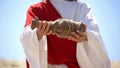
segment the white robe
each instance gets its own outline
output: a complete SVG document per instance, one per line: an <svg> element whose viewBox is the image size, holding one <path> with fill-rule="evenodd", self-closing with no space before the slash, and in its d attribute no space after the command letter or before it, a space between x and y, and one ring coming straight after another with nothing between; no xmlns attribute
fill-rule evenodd
<svg viewBox="0 0 120 68"><path fill-rule="evenodd" d="M80 68L110 68L110 62L105 49L104 46L104 45L99 32L98 26L93 16L92 17L91 8L89 6L84 3L78 2L69 2L62 0L51 0L51 2L56 9L62 17L63 18L67 19L71 19L75 21L83 21L87 26L86 34L88 39L88 41L80 42L82 43L77 43L76 57L79 65L82 67ZM52 66L47 63L47 40L46 36L43 36L42 39L38 40L37 37L36 32L36 28L35 30L31 30L30 26L26 26L28 27L25 27L21 35L20 39L24 49L26 57L30 65L30 68L66 68L66 66L64 65L54 65Z"/></svg>

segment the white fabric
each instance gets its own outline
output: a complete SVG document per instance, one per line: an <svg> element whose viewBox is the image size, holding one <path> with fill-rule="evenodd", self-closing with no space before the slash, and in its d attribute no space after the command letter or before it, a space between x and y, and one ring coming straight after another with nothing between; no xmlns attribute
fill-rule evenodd
<svg viewBox="0 0 120 68"><path fill-rule="evenodd" d="M77 59L78 63L81 67L82 68L110 68L110 62L105 49L99 32L97 24L93 16L92 16L90 7L84 3L78 2L69 2L61 0L51 0L51 2L55 7L62 17L63 18L67 19L71 19L75 21L82 21L87 25L87 29L86 34L88 39L89 40L81 43L77 43ZM38 41L36 33L36 28L35 30L31 30L29 26L25 28L20 38L22 44L28 61L30 65L30 68L57 68L61 67L62 68L66 68L66 66L64 65L57 66L55 65L51 65L47 64L47 41L46 36L43 36L41 40Z"/></svg>
<svg viewBox="0 0 120 68"><path fill-rule="evenodd" d="M75 17L79 16L76 14L80 12L81 11L78 11L81 6L80 7L80 3L79 5L78 2L73 1L75 2L71 2L63 0L50 0L51 2L59 13L62 17L62 18L67 19L76 20L77 18Z"/></svg>

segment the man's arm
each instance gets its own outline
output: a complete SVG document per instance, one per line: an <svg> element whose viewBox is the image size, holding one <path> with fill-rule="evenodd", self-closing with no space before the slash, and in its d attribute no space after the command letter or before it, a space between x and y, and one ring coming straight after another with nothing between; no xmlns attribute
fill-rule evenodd
<svg viewBox="0 0 120 68"><path fill-rule="evenodd" d="M20 37L20 40L23 46L26 57L27 60L30 65L30 68L40 68L39 55L39 45L38 47L39 42L37 37L36 28L35 30L31 30L30 25L29 25L34 17L36 16L35 12L32 10L34 10L33 6L30 6L27 12L26 19L25 27Z"/></svg>
<svg viewBox="0 0 120 68"><path fill-rule="evenodd" d="M83 22L87 25L87 29L85 34L87 35L87 41L82 43L78 43L77 50L77 59L79 59L78 61L80 64L83 64L83 67L87 67L88 68L87 66L87 62L89 67L90 64L92 67L93 68L110 68L110 61L106 52L106 50L104 46L103 41L102 41L100 33L98 28L98 24L97 24L95 19L93 15L92 14L91 8L87 5L86 5L84 2L82 7L81 10L80 18L82 22ZM82 60L80 60L80 58L79 58L82 54L83 59L82 57ZM85 61L86 65L83 63L85 62L79 62L83 60L84 61Z"/></svg>

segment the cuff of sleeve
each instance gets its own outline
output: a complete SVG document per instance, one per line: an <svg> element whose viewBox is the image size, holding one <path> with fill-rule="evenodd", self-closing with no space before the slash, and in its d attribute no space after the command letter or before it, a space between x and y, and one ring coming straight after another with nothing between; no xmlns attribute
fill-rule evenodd
<svg viewBox="0 0 120 68"><path fill-rule="evenodd" d="M33 44L37 46L38 48L38 43L39 41L38 40L36 30L38 29L31 30L31 27L30 26L26 26L24 30L25 32L26 33L27 33L29 40L31 40Z"/></svg>
<svg viewBox="0 0 120 68"><path fill-rule="evenodd" d="M36 31L36 29L35 29L33 30L32 31L32 40L35 45L38 45L39 40L38 39Z"/></svg>

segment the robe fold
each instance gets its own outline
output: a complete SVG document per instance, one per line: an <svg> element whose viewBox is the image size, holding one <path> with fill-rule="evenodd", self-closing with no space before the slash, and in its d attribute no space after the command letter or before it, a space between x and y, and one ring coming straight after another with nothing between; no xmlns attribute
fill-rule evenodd
<svg viewBox="0 0 120 68"><path fill-rule="evenodd" d="M43 36L39 41L37 38L36 29L32 30L31 29L29 25L32 19L36 16L41 20L53 21L59 18L64 18L63 14L61 12L60 15L56 9L55 5L54 3L53 5L48 1L44 2L41 2L33 5L28 9L26 22L24 30L20 38L22 44L25 52L29 68L49 68L49 65L47 64L63 64L67 65L68 68L105 68L110 68L110 62L104 47L103 44L98 28L98 27L93 17L92 17L90 8L84 3L79 3L75 4L75 8L79 8L78 9L77 11L81 11L82 12L78 12L75 16L75 14L73 14L72 19L76 21L84 21L87 26L87 30L85 34L87 35L88 41L86 41L79 43L74 42L66 39L58 38L56 36L52 35ZM71 19L70 17L69 19Z"/></svg>

